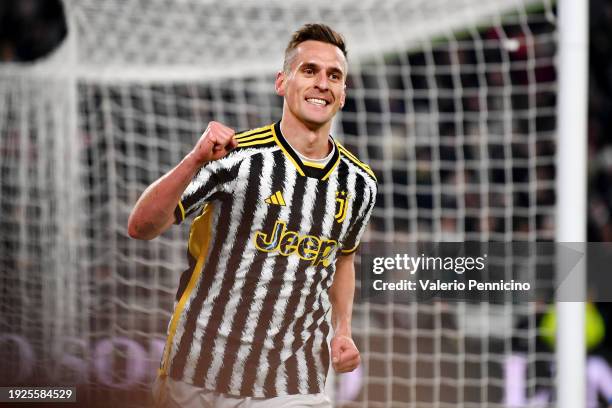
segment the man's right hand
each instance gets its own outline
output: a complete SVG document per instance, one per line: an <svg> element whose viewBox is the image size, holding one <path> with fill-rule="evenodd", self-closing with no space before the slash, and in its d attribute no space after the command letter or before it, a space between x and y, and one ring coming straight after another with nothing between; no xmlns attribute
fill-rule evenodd
<svg viewBox="0 0 612 408"><path fill-rule="evenodd" d="M236 131L218 122L211 121L202 135L192 150L191 154L201 166L202 166L208 162L219 159L227 155L231 150L237 146L237 142L234 137Z"/></svg>
<svg viewBox="0 0 612 408"><path fill-rule="evenodd" d="M130 237L138 239L153 239L170 227L174 221L174 210L183 192L199 169L208 162L222 158L238 145L234 137L234 130L215 121L209 123L207 128L190 153L176 166L149 186L142 194L131 213L128 222L128 233Z"/></svg>

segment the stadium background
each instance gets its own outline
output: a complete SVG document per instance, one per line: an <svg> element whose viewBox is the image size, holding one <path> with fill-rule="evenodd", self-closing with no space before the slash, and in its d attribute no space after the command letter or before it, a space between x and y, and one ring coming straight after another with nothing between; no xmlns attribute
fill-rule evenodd
<svg viewBox="0 0 612 408"><path fill-rule="evenodd" d="M455 35L466 48L455 49L438 36L429 43L386 56L382 64L363 63L350 78L349 89L360 89L348 98L339 129L347 146L375 168L383 187L372 222L370 239L402 241L416 238L436 240L475 239L552 240L554 227L554 166L555 50L553 6L526 8L522 19ZM84 321L71 327L46 328L42 321L58 317L44 311L45 278L50 260L42 242L23 241L29 236L46 235L45 225L23 224L16 214L23 209L17 196L45 200L46 189L28 190L33 184L22 178L12 158L30 155L36 160L38 146L22 142L18 117L8 106L19 96L11 73L1 79L5 89L0 127L1 181L1 332L6 346L2 355L23 355L13 335L27 342L35 352L30 372L7 357L8 366L2 370L2 383L46 383L53 354L40 342L65 330L84 342L65 346L76 359L64 361L63 374L53 373L59 382L73 382L75 373L87 372L87 382L95 383L85 391L96 397L111 390L136 405L145 398L142 390L155 366L183 260L163 253L180 241L180 231L158 245L128 243L126 232L117 230L139 191L198 135L194 128L220 115L229 123L255 125L262 120L274 120L279 114L280 102L268 92L257 92L272 76L258 75L190 86L183 83L145 86L140 83L82 81L77 85L81 158L90 170L83 175L87 243L77 249L90 261L84 269L95 285L65 287L84 297L78 304L89 312L70 311ZM354 398L356 406L437 406L471 400L476 407L501 404L503 393L503 363L494 358L512 351L530 351L528 397L535 397L541 389L550 388L550 351L537 337L537 326L544 308L515 306L511 312L515 326L510 342L468 335L457 323L458 314L442 304L391 307L372 303L356 309L356 338L365 354L364 386ZM612 241L612 128L612 63L612 2L592 0L590 19L588 241ZM506 63L513 69L486 72L489 87L502 89L501 95L487 95L487 107L504 106L504 86L511 87L508 110L517 118L512 131L519 135L538 135L536 144L514 142L509 151L502 138L489 144L486 157L494 164L486 182L493 186L538 182L538 191L513 191L509 205L502 193L482 199L480 173L468 165L458 170L456 163L482 160L479 142L460 141L465 147L458 150L455 134L478 135L479 120L470 121L470 112L477 116L483 109L479 94L467 92L460 97L461 112L466 119L457 120L457 99L442 97L457 90L451 67L461 67L461 90L478 89L477 54L478 44L494 44L483 53L491 64ZM20 0L0 3L0 60L10 67L37 62L58 47L67 33L61 5L55 1ZM146 137L132 144L108 138L107 132L148 135L152 125L157 135L171 134L183 143L175 148L165 146L161 136L154 156L162 165L151 168L143 161L152 159ZM597 349L590 351L611 361L612 335L608 333ZM491 133L507 134L504 120L491 115L486 126ZM476 311L489 329L494 326L494 309ZM161 119L129 122L134 111L141 111ZM607 326L612 316L609 304L596 304ZM411 95L404 98L405 65L410 66ZM205 101L195 115L181 101ZM405 136L412 133L416 141L412 150L402 151ZM484 224L479 214L483 201L493 210ZM117 154L133 155L110 170L109 165ZM243 111L233 105L265 106L264 111ZM134 353L147 363L142 367L129 367ZM417 116L412 128L394 117ZM132 343L110 343L113 338L129 339L142 347L136 351ZM515 40L506 52L495 52L509 38ZM509 206L515 210L511 215L493 216ZM89 56L94 63L102 59L92 47ZM28 219L37 219L39 209L29 209ZM362 140L367 135L385 135L389 131L393 136ZM386 158L406 166L385 167ZM527 90L531 86L538 88L535 102ZM464 341L448 341L461 330ZM450 70L427 71L435 64ZM463 352L462 360L444 359ZM521 40L533 35L535 45ZM425 139L437 139L437 149ZM183 126L182 121L194 121L194 126ZM54 168L47 163L36 171ZM161 260L157 265L142 260ZM528 161L535 156L537 167ZM507 161L514 163L508 173Z"/></svg>

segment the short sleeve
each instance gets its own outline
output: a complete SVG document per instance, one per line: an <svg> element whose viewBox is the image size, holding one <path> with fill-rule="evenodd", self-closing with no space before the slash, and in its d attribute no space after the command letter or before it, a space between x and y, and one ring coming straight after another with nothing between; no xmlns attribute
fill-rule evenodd
<svg viewBox="0 0 612 408"><path fill-rule="evenodd" d="M342 244L342 247L340 251L342 255L348 255L356 251L362 236L366 228L375 205L376 197L376 185L375 183L369 187L369 196L365 204L364 202L354 223L350 228Z"/></svg>
<svg viewBox="0 0 612 408"><path fill-rule="evenodd" d="M212 200L216 194L223 192L230 193L237 175L240 162L234 158L227 156L221 159L211 162L202 167L186 188L181 197L174 211L175 219L175 223L179 224L186 218L203 207L205 203Z"/></svg>

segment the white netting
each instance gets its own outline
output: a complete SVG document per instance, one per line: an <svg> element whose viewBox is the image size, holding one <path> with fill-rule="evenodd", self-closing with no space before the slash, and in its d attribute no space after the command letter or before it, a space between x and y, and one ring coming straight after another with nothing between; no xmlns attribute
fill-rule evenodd
<svg viewBox="0 0 612 408"><path fill-rule="evenodd" d="M65 0L71 30L62 50L49 60L32 67L0 67L0 180L2 213L0 281L3 344L11 345L0 352L7 376L29 383L48 376L65 381L101 384L112 390L128 389L134 406L146 402L146 388L155 374L180 272L185 268L186 227L176 228L148 243L127 238L127 216L142 190L181 159L211 119L242 130L280 119L282 103L272 84L290 34L304 22L323 20L347 36L350 72L347 104L336 121L335 132L379 176L380 192L368 235L371 241L549 241L553 234L555 97L555 23L549 2L510 0L483 1L462 0L306 3L172 0L106 2ZM362 351L363 372L339 381L362 386L352 395L345 386L335 395L348 407L502 407L508 357L525 354L525 399L553 390L548 364L553 356L537 344L537 304L381 303L361 301L355 306L354 335ZM29 366L13 356L27 343L35 354Z"/></svg>

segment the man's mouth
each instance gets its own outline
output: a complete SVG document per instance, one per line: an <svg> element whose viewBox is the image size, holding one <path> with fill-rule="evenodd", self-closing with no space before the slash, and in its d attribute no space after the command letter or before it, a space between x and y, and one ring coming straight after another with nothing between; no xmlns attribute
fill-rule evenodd
<svg viewBox="0 0 612 408"><path fill-rule="evenodd" d="M307 98L306 101L311 104L318 106L325 106L329 103L326 100L318 98Z"/></svg>

